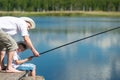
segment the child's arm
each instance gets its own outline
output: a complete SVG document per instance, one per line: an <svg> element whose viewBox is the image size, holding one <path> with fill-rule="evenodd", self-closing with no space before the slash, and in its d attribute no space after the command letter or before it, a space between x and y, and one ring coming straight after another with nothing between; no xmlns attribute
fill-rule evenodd
<svg viewBox="0 0 120 80"><path fill-rule="evenodd" d="M22 60L15 60L15 64L21 64L26 62L32 60L33 57L31 56L27 58Z"/></svg>

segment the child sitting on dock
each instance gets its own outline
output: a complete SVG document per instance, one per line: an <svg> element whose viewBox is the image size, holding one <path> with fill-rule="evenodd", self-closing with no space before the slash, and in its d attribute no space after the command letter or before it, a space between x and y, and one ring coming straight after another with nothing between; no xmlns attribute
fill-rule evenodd
<svg viewBox="0 0 120 80"><path fill-rule="evenodd" d="M29 77L30 76L31 76L35 78L36 74L36 66L34 64L30 63L25 63L25 62L32 60L33 56L31 56L25 59L21 60L19 56L19 54L27 49L27 48L26 44L22 41L21 41L16 44L18 44L18 48L16 52L13 57L13 65L12 63L13 68L16 68L17 70L24 71L30 71Z"/></svg>

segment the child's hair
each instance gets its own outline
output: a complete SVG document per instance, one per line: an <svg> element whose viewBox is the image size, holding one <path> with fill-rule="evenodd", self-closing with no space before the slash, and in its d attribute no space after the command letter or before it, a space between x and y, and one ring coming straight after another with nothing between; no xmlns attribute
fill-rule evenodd
<svg viewBox="0 0 120 80"><path fill-rule="evenodd" d="M28 48L24 41L18 41L17 43L18 45L22 45L25 50Z"/></svg>

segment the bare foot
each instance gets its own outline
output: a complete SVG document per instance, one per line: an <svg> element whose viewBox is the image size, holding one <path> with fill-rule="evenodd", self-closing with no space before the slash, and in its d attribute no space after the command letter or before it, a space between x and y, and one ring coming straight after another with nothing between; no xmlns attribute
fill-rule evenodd
<svg viewBox="0 0 120 80"><path fill-rule="evenodd" d="M9 69L7 69L6 72L10 73L19 72L23 72L18 70L17 70L13 68Z"/></svg>
<svg viewBox="0 0 120 80"><path fill-rule="evenodd" d="M3 65L2 70L6 70L6 66L4 66Z"/></svg>

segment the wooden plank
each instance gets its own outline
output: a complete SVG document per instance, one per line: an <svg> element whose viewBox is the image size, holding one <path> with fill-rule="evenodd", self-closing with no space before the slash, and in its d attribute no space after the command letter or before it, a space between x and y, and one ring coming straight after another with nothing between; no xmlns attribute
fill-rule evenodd
<svg viewBox="0 0 120 80"><path fill-rule="evenodd" d="M4 72L0 72L0 80L19 80L26 72L24 70L23 72L15 73L10 73Z"/></svg>
<svg viewBox="0 0 120 80"><path fill-rule="evenodd" d="M24 77L20 80L34 80L32 77ZM36 76L36 79L35 80L45 80L43 76Z"/></svg>
<svg viewBox="0 0 120 80"><path fill-rule="evenodd" d="M33 78L29 76L25 77L24 77L26 73L25 71L17 73L9 73L2 71L0 73L0 80L33 80ZM43 76L36 76L36 80L45 80Z"/></svg>

